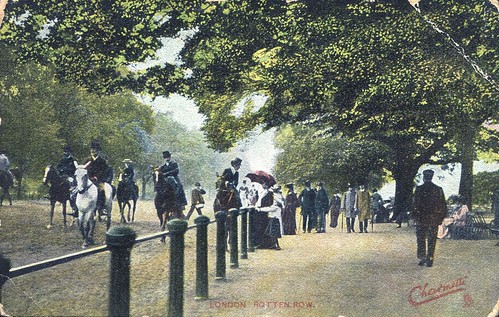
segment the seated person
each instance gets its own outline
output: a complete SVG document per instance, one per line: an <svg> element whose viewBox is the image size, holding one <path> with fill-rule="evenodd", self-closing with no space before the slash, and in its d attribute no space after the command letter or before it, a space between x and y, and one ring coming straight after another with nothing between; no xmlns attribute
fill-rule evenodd
<svg viewBox="0 0 499 317"><path fill-rule="evenodd" d="M444 219L441 225L439 225L438 230L437 237L440 239L444 238L448 235L450 226L459 227L464 227L465 225L467 216L469 211L468 207L464 203L464 198L459 196L456 200L457 204L451 216Z"/></svg>

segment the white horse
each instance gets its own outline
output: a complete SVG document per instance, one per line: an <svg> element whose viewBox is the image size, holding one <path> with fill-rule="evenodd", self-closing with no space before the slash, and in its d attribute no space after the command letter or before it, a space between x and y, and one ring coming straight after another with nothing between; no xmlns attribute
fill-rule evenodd
<svg viewBox="0 0 499 317"><path fill-rule="evenodd" d="M90 245L95 243L93 237L96 223L95 219L97 208L98 187L93 182L89 180L86 169L79 165L75 173L75 177L77 184L78 193L76 199L76 203L79 213L79 227L84 241L82 247L85 248ZM105 183L105 194L104 209L106 210L107 218L107 229L109 229L111 222L111 216L113 200L113 190L110 184Z"/></svg>

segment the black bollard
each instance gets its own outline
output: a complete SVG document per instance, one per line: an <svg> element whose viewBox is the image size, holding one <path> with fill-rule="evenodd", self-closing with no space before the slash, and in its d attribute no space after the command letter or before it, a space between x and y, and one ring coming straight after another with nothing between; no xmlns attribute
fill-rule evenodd
<svg viewBox="0 0 499 317"><path fill-rule="evenodd" d="M254 220L255 208L250 208L249 213L249 221L248 225L249 237L249 244L248 251L251 252L255 252L255 244L254 240L255 234L254 236L255 229Z"/></svg>
<svg viewBox="0 0 499 317"><path fill-rule="evenodd" d="M109 297L108 316L129 316L130 304L130 258L131 250L135 242L136 236L135 232L130 227L112 227L106 234L106 243L111 253L110 278Z"/></svg>
<svg viewBox="0 0 499 317"><path fill-rule="evenodd" d="M2 303L2 288L4 284L8 279L8 275L10 271L11 267L11 263L10 259L9 259L2 254L0 252L0 303Z"/></svg>
<svg viewBox="0 0 499 317"><path fill-rule="evenodd" d="M229 210L231 216L230 223L231 221L230 228L230 267L233 268L237 268L239 267L238 258L238 220L237 218L239 213L238 209L233 208Z"/></svg>
<svg viewBox="0 0 499 317"><path fill-rule="evenodd" d="M208 240L207 227L210 222L209 217L202 215L195 219L195 223L197 226L197 232L196 249L197 253L196 258L196 300L204 300L208 299Z"/></svg>
<svg viewBox="0 0 499 317"><path fill-rule="evenodd" d="M184 242L184 237L188 224L186 220L174 219L167 223L167 227L170 233L170 276L169 291L168 312L168 316L175 317L183 316L184 274L184 251L185 247Z"/></svg>
<svg viewBox="0 0 499 317"><path fill-rule="evenodd" d="M226 276L226 227L227 213L224 211L219 211L215 213L215 217L217 222L217 233L216 248L217 252L216 261L216 275L215 280L225 280Z"/></svg>
<svg viewBox="0 0 499 317"><path fill-rule="evenodd" d="M245 208L240 210L241 220L241 254L240 258L243 259L248 259L247 248L247 219L248 209Z"/></svg>

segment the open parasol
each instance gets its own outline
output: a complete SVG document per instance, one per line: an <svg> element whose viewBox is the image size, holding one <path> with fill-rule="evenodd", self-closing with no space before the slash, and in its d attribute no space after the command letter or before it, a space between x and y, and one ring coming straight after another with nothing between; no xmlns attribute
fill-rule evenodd
<svg viewBox="0 0 499 317"><path fill-rule="evenodd" d="M266 172L262 171L259 170L252 173L248 173L245 177L249 178L252 182L256 182L261 184L265 184L269 187L270 187L276 184L276 182L273 176Z"/></svg>

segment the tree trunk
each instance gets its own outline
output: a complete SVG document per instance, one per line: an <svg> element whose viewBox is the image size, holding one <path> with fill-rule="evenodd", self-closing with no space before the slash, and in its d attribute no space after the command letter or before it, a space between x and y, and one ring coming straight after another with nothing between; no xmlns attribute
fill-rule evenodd
<svg viewBox="0 0 499 317"><path fill-rule="evenodd" d="M464 196L465 202L471 212L472 208L472 203L473 173L474 147L474 143L476 131L475 127L470 124L464 128L461 132L460 142L458 142L458 149L461 159L461 174L459 188L459 195Z"/></svg>

